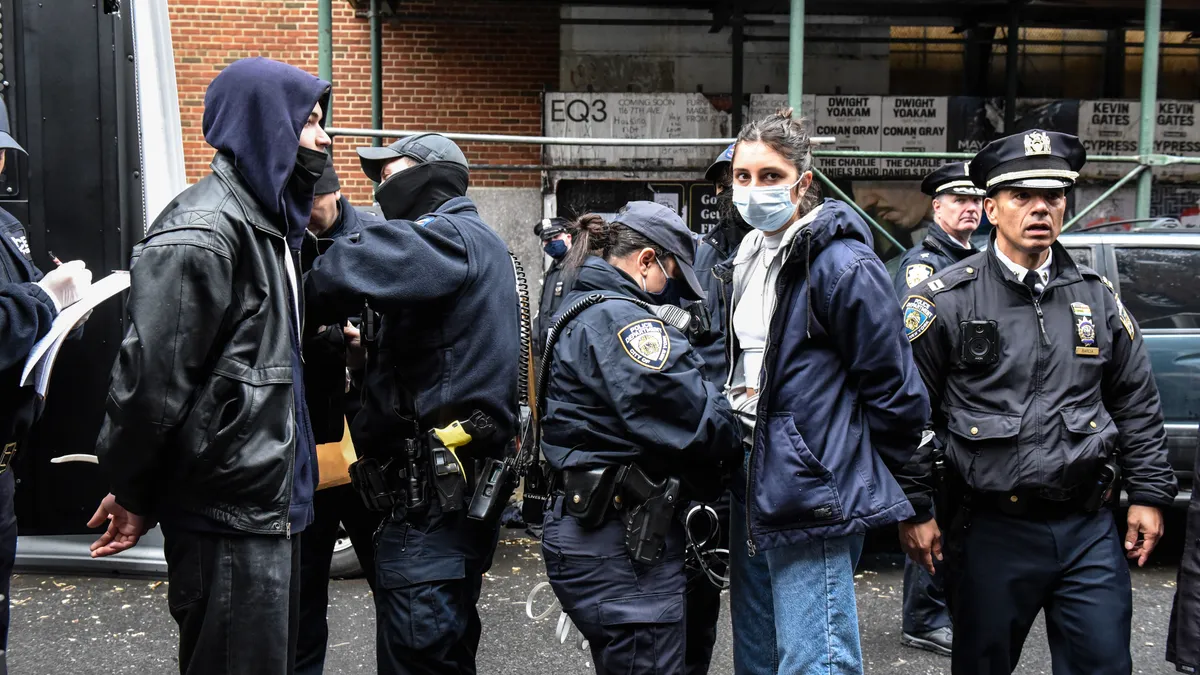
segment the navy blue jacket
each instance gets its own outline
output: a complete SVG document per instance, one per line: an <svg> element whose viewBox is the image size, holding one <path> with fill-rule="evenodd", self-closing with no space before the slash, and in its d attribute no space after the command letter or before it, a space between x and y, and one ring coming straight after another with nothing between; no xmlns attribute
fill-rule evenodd
<svg viewBox="0 0 1200 675"><path fill-rule="evenodd" d="M754 440L745 485L734 484L735 491L745 489L751 550L776 548L818 537L841 536L905 520L915 513L895 477L913 455L929 417L929 403L909 347L889 274L875 253L868 225L850 208L840 201L826 200L814 220L785 244L764 361ZM761 232L746 236L734 261L735 294L740 297L746 267L762 244ZM735 334L730 333L730 362L735 364L740 352Z"/></svg>
<svg viewBox="0 0 1200 675"><path fill-rule="evenodd" d="M660 477L671 475L707 483L719 477L718 462L742 456L739 425L722 393L702 373L703 363L684 335L639 305L611 299L588 308L568 324L554 348L542 424L544 457L556 469L597 467L635 462L649 473ZM563 310L590 294L623 295L650 303L651 299L630 277L598 257L589 257L578 271L572 292L562 303Z"/></svg>
<svg viewBox="0 0 1200 675"><path fill-rule="evenodd" d="M732 294L732 260L744 234L729 223L723 222L703 239L696 254L695 267L696 273L704 287L706 297L704 301L711 318L711 326L708 334L693 339L694 347L703 360L705 376L719 388L723 387L729 373L725 338L728 301Z"/></svg>
<svg viewBox="0 0 1200 675"><path fill-rule="evenodd" d="M0 442L0 449L9 442L20 442L38 414L36 399L33 389L20 387L19 381L26 357L38 340L48 332L57 312L52 299L36 282L42 278L42 274L32 262L26 233L20 222L5 210L0 209Z"/></svg>
<svg viewBox="0 0 1200 675"><path fill-rule="evenodd" d="M964 248L948 234L935 222L929 222L926 235L920 244L905 251L901 258L894 281L896 293L902 301L910 293L912 289L931 276L979 252L974 248Z"/></svg>
<svg viewBox="0 0 1200 675"><path fill-rule="evenodd" d="M352 422L352 437L360 453L387 457L401 449L401 441L470 416L477 409L495 419L506 439L515 436L518 405L518 367L522 365L518 302L513 265L504 241L480 219L476 206L466 197L455 197L416 221L396 220L366 224L358 235L337 240L314 264L305 281L310 321L326 322L360 311L365 303L383 316L375 346L369 353L364 382L363 407ZM464 451L500 456L503 446L476 449L466 445Z"/></svg>

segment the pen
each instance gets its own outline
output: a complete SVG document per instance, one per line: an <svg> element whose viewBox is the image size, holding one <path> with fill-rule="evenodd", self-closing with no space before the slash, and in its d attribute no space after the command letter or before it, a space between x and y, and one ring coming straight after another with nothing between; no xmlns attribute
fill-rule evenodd
<svg viewBox="0 0 1200 675"><path fill-rule="evenodd" d="M59 258L51 251L47 249L47 252L51 259L57 266L61 266L63 264Z"/></svg>

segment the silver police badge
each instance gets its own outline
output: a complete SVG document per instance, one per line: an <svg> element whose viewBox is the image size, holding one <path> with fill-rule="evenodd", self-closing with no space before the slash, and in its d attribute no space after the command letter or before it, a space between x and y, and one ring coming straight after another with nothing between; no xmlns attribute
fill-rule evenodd
<svg viewBox="0 0 1200 675"><path fill-rule="evenodd" d="M1040 131L1032 131L1024 137L1025 156L1052 155L1051 141L1048 135Z"/></svg>
<svg viewBox="0 0 1200 675"><path fill-rule="evenodd" d="M903 308L903 317L906 337L911 342L927 331L936 318L934 303L920 296L907 296Z"/></svg>
<svg viewBox="0 0 1200 675"><path fill-rule="evenodd" d="M933 275L934 271L930 265L924 264L914 264L906 267L905 274L905 279L909 288L914 287L926 279Z"/></svg>
<svg viewBox="0 0 1200 675"><path fill-rule="evenodd" d="M669 356L671 344L663 323L656 319L644 319L628 325L619 331L619 335L622 346L629 357L638 364L652 370L662 370Z"/></svg>

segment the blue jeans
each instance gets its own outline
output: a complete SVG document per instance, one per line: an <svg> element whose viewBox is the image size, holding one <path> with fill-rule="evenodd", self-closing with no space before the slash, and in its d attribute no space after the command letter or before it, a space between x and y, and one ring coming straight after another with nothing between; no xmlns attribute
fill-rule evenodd
<svg viewBox="0 0 1200 675"><path fill-rule="evenodd" d="M858 535L815 540L761 552L753 558L748 555L746 545L747 532L745 504L735 497L732 501L730 529L731 585L730 592L735 674L740 675L861 675L863 671L853 574L862 550L864 536Z"/></svg>

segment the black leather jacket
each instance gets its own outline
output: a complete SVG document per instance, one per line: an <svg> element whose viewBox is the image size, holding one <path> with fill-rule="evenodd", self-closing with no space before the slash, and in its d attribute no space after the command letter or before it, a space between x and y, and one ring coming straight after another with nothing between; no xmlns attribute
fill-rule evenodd
<svg viewBox="0 0 1200 675"><path fill-rule="evenodd" d="M267 217L224 154L212 160L213 173L176 197L152 224L145 239L134 248L131 263L132 286L127 306L127 330L115 366L96 452L119 504L138 514L177 510L197 514L244 532L283 535L287 528L295 461L296 426L292 379L292 344L288 321L295 321L286 269L284 230Z"/></svg>

